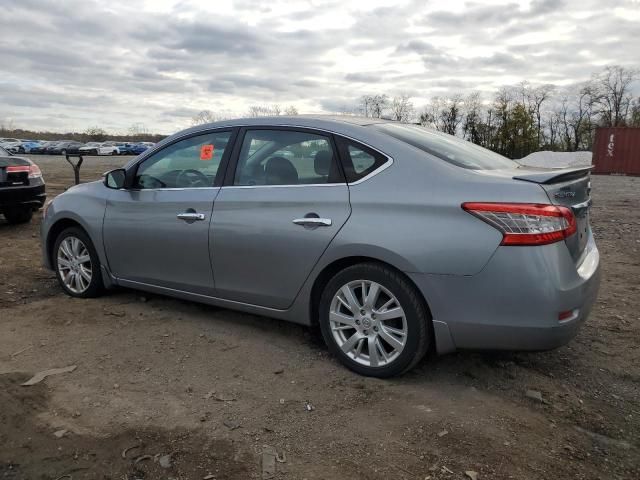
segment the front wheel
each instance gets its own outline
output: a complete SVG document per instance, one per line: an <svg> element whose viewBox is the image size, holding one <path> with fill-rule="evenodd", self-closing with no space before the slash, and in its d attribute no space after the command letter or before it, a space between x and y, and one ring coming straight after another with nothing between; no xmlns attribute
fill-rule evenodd
<svg viewBox="0 0 640 480"><path fill-rule="evenodd" d="M401 374L413 368L424 356L428 349L431 317L419 292L404 276L388 267L373 262L351 266L336 274L327 284L322 294L319 307L319 322L324 339L329 349L345 366L362 375L384 378Z"/></svg>
<svg viewBox="0 0 640 480"><path fill-rule="evenodd" d="M53 250L53 261L59 284L68 295L81 298L87 298L99 296L104 289L100 268L100 262L96 251L88 235L81 229L77 227L72 227L64 230L57 238Z"/></svg>

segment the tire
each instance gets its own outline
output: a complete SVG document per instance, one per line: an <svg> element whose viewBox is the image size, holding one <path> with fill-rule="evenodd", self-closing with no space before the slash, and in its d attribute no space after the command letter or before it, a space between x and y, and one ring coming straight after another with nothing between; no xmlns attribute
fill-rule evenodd
<svg viewBox="0 0 640 480"><path fill-rule="evenodd" d="M3 212L6 219L9 224L16 224L27 223L32 219L33 211L31 208L15 208L17 209L7 210Z"/></svg>
<svg viewBox="0 0 640 480"><path fill-rule="evenodd" d="M118 155L118 151L117 153L114 149L111 153L112 156Z"/></svg>
<svg viewBox="0 0 640 480"><path fill-rule="evenodd" d="M58 282L67 295L79 298L93 298L101 295L104 290L99 258L91 240L84 230L78 227L70 227L61 232L56 239L52 252L52 261ZM90 270L90 278L86 279L87 265ZM87 255L89 260L82 261Z"/></svg>
<svg viewBox="0 0 640 480"><path fill-rule="evenodd" d="M65 150L61 150L61 155L66 156L67 151Z"/></svg>
<svg viewBox="0 0 640 480"><path fill-rule="evenodd" d="M320 298L319 311L319 323L323 337L330 351L348 368L361 375L383 378L397 376L413 368L426 354L430 345L431 317L420 293L404 276L392 269L377 263L365 263L349 267L339 272L327 283ZM344 288L348 288L361 311L353 315L339 298L346 299ZM367 285L367 296L374 291L378 292L376 302L370 307L362 298L362 281ZM370 346L373 346L374 356L370 356Z"/></svg>

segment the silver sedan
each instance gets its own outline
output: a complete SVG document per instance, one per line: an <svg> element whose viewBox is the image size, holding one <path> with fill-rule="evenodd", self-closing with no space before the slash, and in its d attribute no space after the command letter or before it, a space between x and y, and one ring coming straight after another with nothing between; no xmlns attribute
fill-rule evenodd
<svg viewBox="0 0 640 480"><path fill-rule="evenodd" d="M572 339L594 303L599 285L599 256L589 224L590 190L589 169L533 170L460 139L417 126L355 117L298 116L233 120L195 127L169 137L100 181L74 186L48 204L42 225L43 262L56 272L63 291L74 297L92 297L115 285L183 298L304 324L319 324L330 351L346 366L361 374L387 378L408 371L430 351L445 353L460 349L551 349Z"/></svg>

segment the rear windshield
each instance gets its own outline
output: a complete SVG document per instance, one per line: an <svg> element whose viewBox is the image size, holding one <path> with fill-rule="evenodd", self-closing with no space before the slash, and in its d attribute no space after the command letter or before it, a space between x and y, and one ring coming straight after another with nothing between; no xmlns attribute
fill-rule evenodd
<svg viewBox="0 0 640 480"><path fill-rule="evenodd" d="M371 127L450 163L463 168L477 170L486 170L509 169L520 167L518 163L475 144L441 132L415 125L387 123L369 125Z"/></svg>

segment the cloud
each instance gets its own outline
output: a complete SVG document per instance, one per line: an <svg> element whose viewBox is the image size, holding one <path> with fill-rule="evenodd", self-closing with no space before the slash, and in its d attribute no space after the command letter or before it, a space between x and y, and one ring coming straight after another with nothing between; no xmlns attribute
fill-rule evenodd
<svg viewBox="0 0 640 480"><path fill-rule="evenodd" d="M401 0L393 6L371 7L371 1L345 0L308 1L298 0L265 2L252 0L219 3L202 0L114 0L107 2L96 0L4 0L0 20L0 66L0 121L10 119L21 126L60 130L98 124L123 131L133 123L144 123L149 129L168 133L184 127L195 113L205 109L243 114L251 104L296 105L300 112L334 112L352 109L358 97L365 93L410 94L418 99L478 89L485 91L526 79L532 83L565 83L585 80L606 63L638 67L640 29L638 19L619 12L638 9L633 0L611 0L605 10L598 0L533 0L424 2L420 0Z"/></svg>

